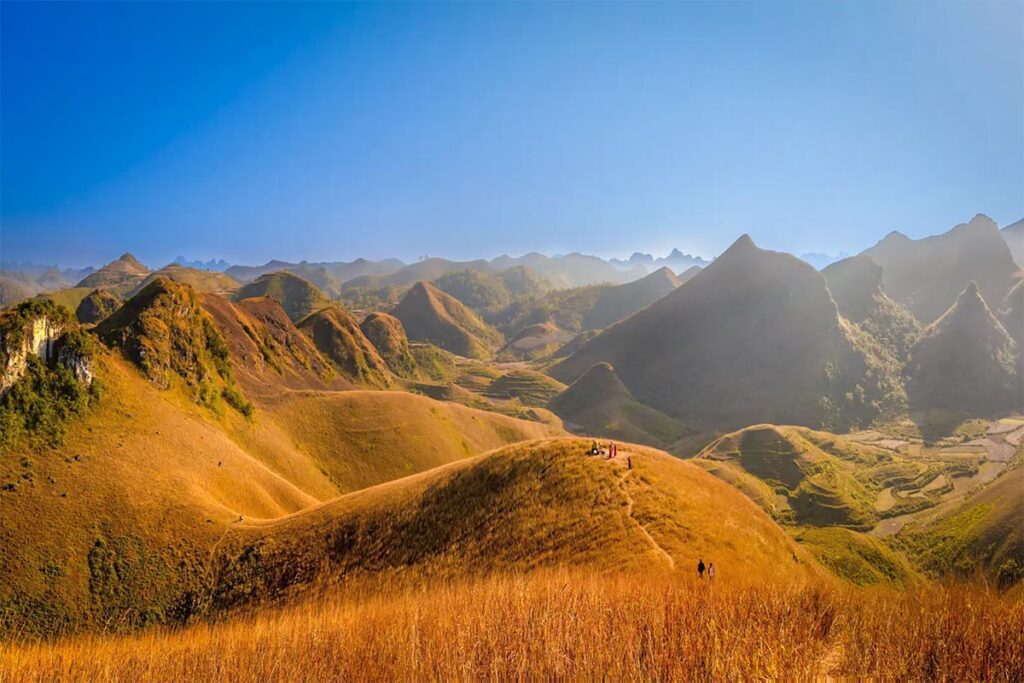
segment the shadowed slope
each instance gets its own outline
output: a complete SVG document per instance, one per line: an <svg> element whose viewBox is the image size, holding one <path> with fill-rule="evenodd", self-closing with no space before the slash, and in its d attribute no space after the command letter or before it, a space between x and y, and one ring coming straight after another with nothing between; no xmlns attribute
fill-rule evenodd
<svg viewBox="0 0 1024 683"><path fill-rule="evenodd" d="M311 340L294 325L277 300L267 297L249 298L233 303L217 295L205 294L200 299L203 307L213 318L224 336L228 346L231 364L241 384L255 396L279 394L282 388L297 389L323 389L328 387L347 388L351 383L338 377L330 362L321 355Z"/></svg>
<svg viewBox="0 0 1024 683"><path fill-rule="evenodd" d="M404 328L400 320L391 315L380 312L372 312L360 323L360 328L367 339L371 342L393 373L404 378L414 378L417 373L417 363L412 354Z"/></svg>
<svg viewBox="0 0 1024 683"><path fill-rule="evenodd" d="M927 325L944 313L970 281L975 281L986 301L1000 302L1012 283L1013 275L1017 268L1006 243L992 220L980 214L967 223L958 225L946 233L914 241L897 232L893 232L880 242L864 252L883 268L883 289L897 301L907 306L919 321Z"/></svg>
<svg viewBox="0 0 1024 683"><path fill-rule="evenodd" d="M96 326L96 334L109 346L118 349L138 366L150 383L164 390L181 383L197 402L218 409L222 397L233 407L243 412L252 410L235 388L226 342L212 318L203 310L198 296L191 287L162 278L154 281Z"/></svg>
<svg viewBox="0 0 1024 683"><path fill-rule="evenodd" d="M898 390L898 382L888 367L859 343L848 323L839 316L822 276L810 266L791 255L761 250L745 235L712 264L666 297L601 333L550 371L556 378L570 383L599 361L609 362L636 399L697 428L730 428L765 421L839 427L875 419L887 394Z"/></svg>
<svg viewBox="0 0 1024 683"><path fill-rule="evenodd" d="M551 401L549 408L564 420L572 423L585 434L641 443L663 448L669 446L689 432L675 420L636 401L608 363L597 363L584 375Z"/></svg>
<svg viewBox="0 0 1024 683"><path fill-rule="evenodd" d="M84 324L98 323L116 311L121 304L121 300L109 290L96 289L84 298L79 304L75 312L77 320Z"/></svg>
<svg viewBox="0 0 1024 683"><path fill-rule="evenodd" d="M1001 229L1001 234L1009 247L1018 268L1024 269L1024 218Z"/></svg>
<svg viewBox="0 0 1024 683"><path fill-rule="evenodd" d="M606 327L626 318L668 294L679 286L682 282L669 268L663 267L640 279L626 284L606 288L600 291L591 310L587 311L583 317L583 329L598 329Z"/></svg>
<svg viewBox="0 0 1024 683"><path fill-rule="evenodd" d="M392 378L387 365L347 311L339 306L335 305L316 311L298 322L298 328L308 336L323 356L331 361L341 374L357 384L385 388L392 384Z"/></svg>
<svg viewBox="0 0 1024 683"><path fill-rule="evenodd" d="M1024 410L1014 363L1015 346L1005 330L992 314L973 281L960 295L953 306L938 320L927 328L912 350L908 366L908 393L913 409L941 409L969 415L987 415L1009 410Z"/></svg>

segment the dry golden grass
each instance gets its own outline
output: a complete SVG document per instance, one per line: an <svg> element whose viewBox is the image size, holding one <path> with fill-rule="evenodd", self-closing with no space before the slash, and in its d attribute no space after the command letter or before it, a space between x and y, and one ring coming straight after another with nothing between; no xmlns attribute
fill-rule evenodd
<svg viewBox="0 0 1024 683"><path fill-rule="evenodd" d="M235 526L218 546L212 606L218 610L266 602L279 603L356 576L393 577L416 581L456 580L474 576L541 570L564 566L586 567L601 572L672 572L688 576L701 558L715 563L720 575L757 577L763 581L799 583L826 575L823 569L753 502L697 467L656 450L626 444L616 460L586 456L589 440L564 438L519 443L409 477L358 491L281 519Z"/></svg>
<svg viewBox="0 0 1024 683"><path fill-rule="evenodd" d="M254 681L551 679L716 680L788 679L830 676L870 676L890 679L1014 681L1024 676L1024 604L972 587L927 587L911 593L843 589L823 584L799 588L720 580L714 584L664 575L611 575L555 570L527 575L496 576L469 583L441 584L421 589L359 585L342 589L331 597L277 611L254 612L219 624L203 624L179 631L153 630L129 637L87 635L53 643L14 643L0 650L0 680L14 682L42 680L135 681Z"/></svg>
<svg viewBox="0 0 1024 683"><path fill-rule="evenodd" d="M138 620L168 620L181 595L202 587L211 551L227 530L295 513L354 488L410 474L523 439L558 433L554 428L396 392L308 393L259 409L251 421L228 409L218 415L177 390L158 391L124 360L111 354L101 357L96 368L105 390L96 409L70 424L64 444L54 449L0 451L0 488L13 483L12 490L0 490L0 632L29 625L41 633L105 623L113 614L136 613Z"/></svg>

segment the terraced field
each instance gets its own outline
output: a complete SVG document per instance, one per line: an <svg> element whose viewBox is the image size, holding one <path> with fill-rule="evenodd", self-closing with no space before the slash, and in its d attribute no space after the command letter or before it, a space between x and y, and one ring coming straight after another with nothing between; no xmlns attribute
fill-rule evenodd
<svg viewBox="0 0 1024 683"><path fill-rule="evenodd" d="M1002 474L1020 451L1024 434L1024 418L1014 416L979 425L968 425L963 433L946 438L932 445L925 444L919 437L907 434L893 434L880 430L863 431L848 436L853 441L891 451L916 467L919 473L903 482L887 487L879 493L874 509L882 519L871 531L872 535L882 538L898 533L905 525L918 519L938 505L960 500L980 487L993 481Z"/></svg>

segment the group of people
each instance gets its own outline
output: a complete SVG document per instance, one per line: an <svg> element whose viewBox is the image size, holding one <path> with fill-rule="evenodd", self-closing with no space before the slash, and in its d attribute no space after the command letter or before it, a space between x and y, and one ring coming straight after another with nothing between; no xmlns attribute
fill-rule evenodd
<svg viewBox="0 0 1024 683"><path fill-rule="evenodd" d="M618 445L614 442L610 442L605 446L600 445L595 439L588 453L590 455L605 455L607 459L611 459L617 457L618 453ZM632 469L632 462L631 457L627 455L627 465L628 469Z"/></svg>
<svg viewBox="0 0 1024 683"><path fill-rule="evenodd" d="M709 563L706 567L702 559L699 559L697 568L699 579L703 579L706 571L709 580L714 580L715 576L715 568L713 563Z"/></svg>

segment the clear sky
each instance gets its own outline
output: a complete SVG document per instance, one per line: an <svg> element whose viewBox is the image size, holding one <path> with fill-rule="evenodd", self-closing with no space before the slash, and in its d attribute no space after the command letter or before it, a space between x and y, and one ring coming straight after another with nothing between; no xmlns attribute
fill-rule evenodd
<svg viewBox="0 0 1024 683"><path fill-rule="evenodd" d="M155 267L179 254L237 262L435 256L458 258L576 250L608 256L673 248L713 256L746 231L762 246L790 251L859 251L896 228L914 237L943 231L981 211L1002 225L1024 217L1024 3L954 3L628 4L381 4L15 3L0 3L0 259L75 264L105 263L128 249Z"/></svg>

